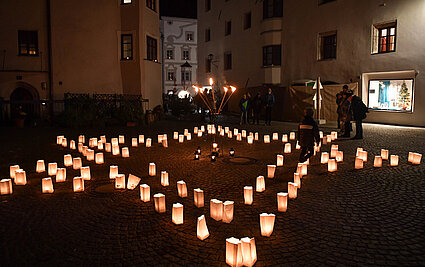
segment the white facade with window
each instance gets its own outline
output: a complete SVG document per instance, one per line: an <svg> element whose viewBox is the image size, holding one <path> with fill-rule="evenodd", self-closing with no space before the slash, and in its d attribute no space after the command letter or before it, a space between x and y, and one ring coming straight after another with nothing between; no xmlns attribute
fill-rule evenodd
<svg viewBox="0 0 425 267"><path fill-rule="evenodd" d="M197 69L197 20L195 19L168 17L161 17L161 36L163 56L162 62L163 64L163 93L167 94L173 92L179 95L182 95L178 92L186 90L193 95L194 93L191 85L197 83L196 75ZM182 69L181 66L187 61L193 68Z"/></svg>
<svg viewBox="0 0 425 267"><path fill-rule="evenodd" d="M320 76L322 81L341 83L359 82L359 94L370 110L365 121L405 125L425 126L425 57L424 48L425 38L423 31L425 27L425 1L419 0L398 1L394 0L371 0L367 1L349 0L322 0L318 1L304 0L285 0L283 26L283 57L282 68L283 86L288 86L295 81L313 79ZM327 39L328 33L335 33L336 39Z"/></svg>

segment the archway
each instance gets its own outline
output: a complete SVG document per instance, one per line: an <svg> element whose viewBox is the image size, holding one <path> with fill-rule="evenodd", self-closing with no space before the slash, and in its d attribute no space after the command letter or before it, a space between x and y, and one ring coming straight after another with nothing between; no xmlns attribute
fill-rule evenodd
<svg viewBox="0 0 425 267"><path fill-rule="evenodd" d="M11 118L15 118L24 116L26 118L34 118L34 116L38 114L39 106L38 96L37 92L34 93L26 88L22 87L17 87L12 93L10 97L10 110Z"/></svg>

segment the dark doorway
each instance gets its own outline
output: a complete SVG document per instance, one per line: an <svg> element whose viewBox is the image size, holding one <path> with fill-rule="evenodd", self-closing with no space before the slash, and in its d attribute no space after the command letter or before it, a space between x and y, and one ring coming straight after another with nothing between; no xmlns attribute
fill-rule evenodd
<svg viewBox="0 0 425 267"><path fill-rule="evenodd" d="M38 97L34 96L29 90L25 88L20 87L15 89L12 93L10 97L10 113L12 119L20 117L24 117L28 122L28 119L33 119L37 113L39 108Z"/></svg>

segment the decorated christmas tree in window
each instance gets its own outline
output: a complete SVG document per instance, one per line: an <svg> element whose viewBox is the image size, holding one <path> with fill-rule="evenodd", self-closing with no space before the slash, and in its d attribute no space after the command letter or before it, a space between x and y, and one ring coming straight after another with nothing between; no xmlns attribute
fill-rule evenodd
<svg viewBox="0 0 425 267"><path fill-rule="evenodd" d="M411 97L411 95L405 81L403 81L403 82L400 89L398 91L398 100L399 108L400 106L403 110L407 110L410 109Z"/></svg>

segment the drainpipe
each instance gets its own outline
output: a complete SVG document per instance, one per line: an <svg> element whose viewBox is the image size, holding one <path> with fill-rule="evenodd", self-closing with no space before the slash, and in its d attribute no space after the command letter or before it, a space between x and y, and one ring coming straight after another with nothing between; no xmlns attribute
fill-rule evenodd
<svg viewBox="0 0 425 267"><path fill-rule="evenodd" d="M48 99L49 107L50 121L51 123L54 115L53 100L53 81L52 60L52 48L51 27L51 5L50 0L46 0L47 30L47 36L48 62L47 60L49 86L48 87Z"/></svg>

